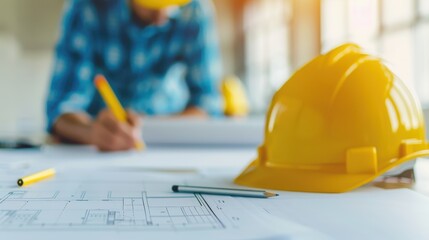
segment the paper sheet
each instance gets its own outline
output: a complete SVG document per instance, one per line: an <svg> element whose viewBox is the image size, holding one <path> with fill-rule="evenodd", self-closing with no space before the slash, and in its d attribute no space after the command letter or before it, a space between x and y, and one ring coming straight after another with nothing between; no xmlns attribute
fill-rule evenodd
<svg viewBox="0 0 429 240"><path fill-rule="evenodd" d="M365 187L349 193L339 194L319 194L297 193L282 193L279 198L262 201L255 199L239 199L243 202L249 202L263 209L274 216L293 222L295 222L320 231L336 239L414 239L429 239L429 228L426 226L429 221L429 198L407 189L387 190L369 187Z"/></svg>
<svg viewBox="0 0 429 240"><path fill-rule="evenodd" d="M301 226L273 218L253 207L245 207L233 197L192 194L179 194L171 192L171 185L184 183L202 177L191 173L178 174L96 170L71 169L60 171L54 179L38 183L25 188L12 187L7 178L13 178L29 169L19 169L12 171L0 171L3 181L3 188L0 188L0 230L2 238L21 239L27 238L40 239L58 239L59 233L62 240L99 238L108 239L122 239L129 238L152 239L290 239L291 235L311 239L322 235Z"/></svg>
<svg viewBox="0 0 429 240"><path fill-rule="evenodd" d="M130 170L151 170L170 171L174 170L185 171L196 171L217 168L236 168L241 169L245 167L251 160L255 158L257 153L255 148L225 148L221 149L209 147L192 148L166 147L150 147L146 150L141 152L134 151L113 153L100 153L94 147L71 146L44 146L41 151L0 151L0 164L13 165L17 163L25 162L40 166L59 167L77 166L87 168L103 166L115 170L119 168L126 168Z"/></svg>
<svg viewBox="0 0 429 240"><path fill-rule="evenodd" d="M140 202L144 202L144 191L148 203L151 196L159 197L163 196L170 197L170 185L175 184L186 184L225 187L239 187L232 184L232 180L255 154L254 149L151 149L143 153L99 154L92 148L60 147L50 147L39 152L0 152L0 209L3 213L0 218L0 236L16 239L59 239L63 240L74 239L123 239L127 238L192 239L247 239L276 237L278 232L292 238L303 239L322 239L321 232L336 239L428 239L429 233L429 201L427 197L409 190L386 190L367 187L345 194L315 194L288 192L281 192L280 198L266 199L250 199L201 196L212 209L220 208L211 217L217 216L227 228L199 229L176 229L172 221L166 230L150 230L141 226L137 229L132 225L129 216L133 216L136 223L147 223L148 215L143 215ZM64 229L44 228L54 221L62 222L63 216L51 217L41 214L55 214L65 201L75 204L89 204L76 211L81 224L73 225ZM16 178L48 167L57 167L58 175L52 180L39 183L23 189L16 189ZM28 221L41 221L45 218L45 225L32 229L24 223L18 227L2 226L5 220L21 221L27 217ZM193 203L176 206L146 204L156 209L173 207L172 211L186 207L206 207L194 203L201 198L193 196ZM26 209L40 212L10 218L14 212ZM83 223L85 218L88 223L98 223L102 218L104 225L89 229ZM236 229L230 220L234 216L241 216L242 221ZM113 221L118 222L127 222L119 227L106 224ZM55 199L51 200L36 200L34 196ZM150 219L158 220L156 215L149 215ZM227 205L222 205L217 202L223 199ZM129 206L138 211L131 214ZM183 220L186 210L182 210L183 215L178 218ZM224 216L224 212L232 214ZM161 217L160 222L166 219Z"/></svg>
<svg viewBox="0 0 429 240"><path fill-rule="evenodd" d="M157 144L189 145L198 146L206 145L225 146L250 146L255 148L263 141L263 132L265 120L263 117L236 118L204 119L194 119L190 118L182 119L162 119L156 118L154 119L145 117L142 132L143 137L148 145Z"/></svg>

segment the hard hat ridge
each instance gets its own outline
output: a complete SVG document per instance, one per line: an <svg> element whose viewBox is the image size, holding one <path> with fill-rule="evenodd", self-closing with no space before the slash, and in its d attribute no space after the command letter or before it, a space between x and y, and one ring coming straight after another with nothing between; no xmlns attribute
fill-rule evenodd
<svg viewBox="0 0 429 240"><path fill-rule="evenodd" d="M177 6L184 5L190 2L192 0L136 0L136 3L142 6L153 9L160 9L171 6Z"/></svg>

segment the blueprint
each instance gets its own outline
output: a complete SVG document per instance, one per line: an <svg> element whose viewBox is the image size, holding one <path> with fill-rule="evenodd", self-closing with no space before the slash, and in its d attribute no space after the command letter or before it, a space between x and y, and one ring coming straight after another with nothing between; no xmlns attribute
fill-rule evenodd
<svg viewBox="0 0 429 240"><path fill-rule="evenodd" d="M67 196L61 196L61 191L41 192L11 191L2 197L0 205L0 226L4 229L29 229L42 227L52 229L106 229L134 229L163 230L208 229L218 229L225 228L225 226L208 204L206 199L200 195L184 196L178 196L148 195L147 191L135 192L116 192L112 191L102 192L92 192L80 191ZM225 204L225 199L214 206L217 209L222 209ZM237 218L232 216L226 220L233 224Z"/></svg>
<svg viewBox="0 0 429 240"><path fill-rule="evenodd" d="M63 236L61 240L76 239L92 239L96 238L111 239L140 238L155 239L262 239L266 238L285 239L293 231L303 231L292 224L288 224L280 219L276 220L247 206L243 206L238 199L226 196L174 193L170 190L173 184L183 184L201 177L190 174L153 173L110 171L97 169L83 171L75 169L59 170L55 178L22 188L15 187L10 179L14 179L25 172L36 170L21 168L10 171L0 171L0 228L1 236L16 239L58 239L58 235Z"/></svg>
<svg viewBox="0 0 429 240"><path fill-rule="evenodd" d="M243 218L242 214L230 208L230 203L233 199L192 194L184 195L168 193L145 191L143 185L141 190L122 190L118 189L112 190L97 190L98 186L104 186L100 183L85 183L72 192L59 190L47 191L36 191L14 190L0 193L0 229L13 229L17 230L40 229L68 230L72 229L81 230L125 230L180 231L194 229L202 230L209 229L224 229L228 227L239 227Z"/></svg>
<svg viewBox="0 0 429 240"><path fill-rule="evenodd" d="M304 226L274 217L261 208L243 202L237 197L176 193L171 192L171 185L182 184L227 187L237 187L232 184L232 177L240 171L243 164L218 155L219 151L211 150L161 149L151 149L145 152L129 152L110 154L99 153L93 148L77 148L73 146L46 147L39 151L0 151L0 239L86 240L135 239L272 239L321 239L321 234ZM19 189L16 182L18 178L48 168L55 168L57 173L54 177ZM230 149L221 153L238 160L244 154Z"/></svg>

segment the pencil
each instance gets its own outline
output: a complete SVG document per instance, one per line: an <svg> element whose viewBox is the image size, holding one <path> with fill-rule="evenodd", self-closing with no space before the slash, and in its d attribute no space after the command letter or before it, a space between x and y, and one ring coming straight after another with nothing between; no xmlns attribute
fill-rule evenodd
<svg viewBox="0 0 429 240"><path fill-rule="evenodd" d="M172 190L173 192L190 193L197 193L206 194L221 195L236 196L243 197L266 198L278 196L278 194L262 190L251 190L243 189L221 188L209 187L193 186L174 185L172 186Z"/></svg>
<svg viewBox="0 0 429 240"><path fill-rule="evenodd" d="M94 83L99 92L106 104L112 112L116 119L121 122L123 123L127 123L127 114L117 98L105 77L102 75L97 75L94 81ZM138 150L142 150L146 147L143 141L137 141L135 144L135 148Z"/></svg>
<svg viewBox="0 0 429 240"><path fill-rule="evenodd" d="M18 187L19 186L24 186L32 184L49 178L54 176L56 173L55 169L51 168L23 177L17 180Z"/></svg>

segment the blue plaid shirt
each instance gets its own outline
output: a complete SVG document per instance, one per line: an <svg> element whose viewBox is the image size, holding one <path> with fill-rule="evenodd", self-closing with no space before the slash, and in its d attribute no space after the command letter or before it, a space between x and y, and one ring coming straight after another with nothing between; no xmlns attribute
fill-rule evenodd
<svg viewBox="0 0 429 240"><path fill-rule="evenodd" d="M221 66L214 20L210 0L196 0L185 6L174 10L170 13L168 22L161 26L143 26L136 20L126 0L71 0L65 11L60 38L56 48L55 61L47 103L48 130L50 131L57 118L63 114L74 112L85 112L94 117L106 106L92 83L96 73L105 75L123 106L147 115L166 115L180 112L189 106L200 107L212 115L221 115L223 102L220 96L218 84L221 76Z"/></svg>

